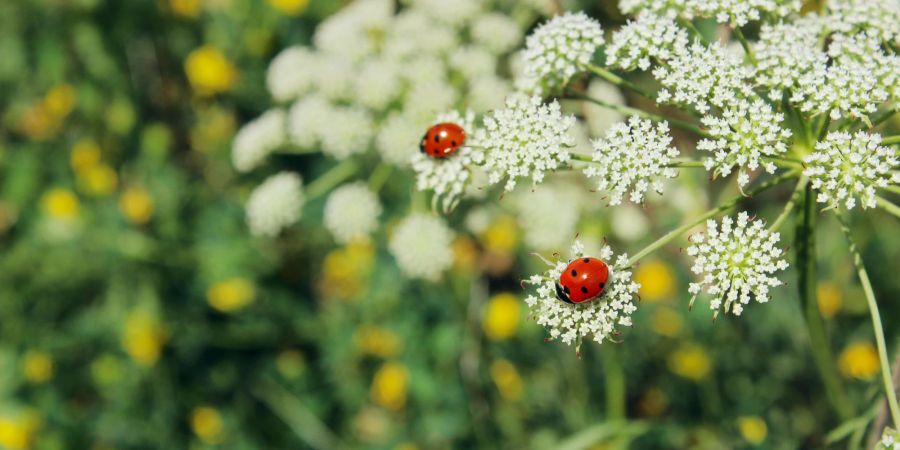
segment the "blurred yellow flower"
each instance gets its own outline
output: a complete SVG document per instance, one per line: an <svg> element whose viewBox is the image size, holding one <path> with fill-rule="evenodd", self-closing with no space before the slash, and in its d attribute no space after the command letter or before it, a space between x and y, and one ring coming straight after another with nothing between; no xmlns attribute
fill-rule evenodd
<svg viewBox="0 0 900 450"><path fill-rule="evenodd" d="M196 123L190 132L190 141L191 149L203 153L209 153L229 147L228 142L234 134L235 126L235 118L231 112L223 108L216 106L212 106L207 108L198 109L195 111L196 119Z"/></svg>
<svg viewBox="0 0 900 450"><path fill-rule="evenodd" d="M103 196L112 194L116 189L118 185L118 177L114 169L106 164L101 163L81 173L79 181L83 189L92 195Z"/></svg>
<svg viewBox="0 0 900 450"><path fill-rule="evenodd" d="M817 289L817 301L821 316L826 319L832 318L841 310L843 303L843 295L841 287L837 283L826 281L818 284Z"/></svg>
<svg viewBox="0 0 900 450"><path fill-rule="evenodd" d="M515 335L519 326L521 308L518 298L514 295L510 293L501 293L492 297L488 302L486 306L482 325L486 336L490 339L495 341L499 341L507 339Z"/></svg>
<svg viewBox="0 0 900 450"><path fill-rule="evenodd" d="M53 377L55 370L54 363L50 355L45 352L37 350L29 350L24 354L22 367L24 378L29 382L35 384L44 383Z"/></svg>
<svg viewBox="0 0 900 450"><path fill-rule="evenodd" d="M30 106L18 119L16 126L17 130L32 139L41 140L54 136L59 129L60 125L59 119L49 113L45 105L41 102Z"/></svg>
<svg viewBox="0 0 900 450"><path fill-rule="evenodd" d="M518 244L520 234L516 220L512 216L504 215L494 220L482 234L481 239L484 246L488 251L502 253L508 253L513 251Z"/></svg>
<svg viewBox="0 0 900 450"><path fill-rule="evenodd" d="M453 241L452 248L454 255L454 265L455 269L466 272L472 272L477 267L478 257L478 250L473 240L465 236L460 236Z"/></svg>
<svg viewBox="0 0 900 450"><path fill-rule="evenodd" d="M86 138L77 142L72 148L70 156L70 164L74 172L78 175L82 174L94 167L101 161L101 150L98 144L92 139Z"/></svg>
<svg viewBox="0 0 900 450"><path fill-rule="evenodd" d="M158 360L167 337L162 326L154 316L147 312L141 311L134 311L126 318L122 345L134 361L145 367L152 366Z"/></svg>
<svg viewBox="0 0 900 450"><path fill-rule="evenodd" d="M493 362L490 367L490 374L493 381L501 395L505 400L512 401L518 400L521 396L524 389L523 382L518 372L513 364L507 360L500 359Z"/></svg>
<svg viewBox="0 0 900 450"><path fill-rule="evenodd" d="M765 421L761 418L757 416L744 416L737 419L737 425L742 436L745 440L754 445L759 445L767 438L767 426Z"/></svg>
<svg viewBox="0 0 900 450"><path fill-rule="evenodd" d="M285 350L278 354L275 361L277 370L286 378L292 379L300 376L305 369L306 365L305 360L301 352L294 350Z"/></svg>
<svg viewBox="0 0 900 450"><path fill-rule="evenodd" d="M215 284L208 288L207 293L207 300L210 306L221 312L229 313L240 309L253 302L255 298L255 288L251 281L244 278L237 277L222 281Z"/></svg>
<svg viewBox="0 0 900 450"><path fill-rule="evenodd" d="M382 365L378 370L375 375L371 386L370 395L374 402L390 410L401 410L406 404L409 379L409 371L403 364L389 362Z"/></svg>
<svg viewBox="0 0 900 450"><path fill-rule="evenodd" d="M634 281L641 284L639 292L641 299L650 302L656 302L671 299L676 290L676 280L675 275L670 266L663 262L658 260L651 260L638 266L634 273Z"/></svg>
<svg viewBox="0 0 900 450"><path fill-rule="evenodd" d="M691 380L698 381L705 379L711 371L711 358L704 348L694 344L686 344L672 353L668 359L668 365L671 371L677 375Z"/></svg>
<svg viewBox="0 0 900 450"><path fill-rule="evenodd" d="M192 18L197 16L201 10L202 4L201 0L169 0L169 7L175 14L186 17L190 17Z"/></svg>
<svg viewBox="0 0 900 450"><path fill-rule="evenodd" d="M123 368L119 358L110 354L104 354L92 361L90 369L92 377L95 383L102 386L111 385L121 380L123 375Z"/></svg>
<svg viewBox="0 0 900 450"><path fill-rule="evenodd" d="M879 373L880 367L879 357L875 348L870 342L857 342L846 346L839 356L838 366L842 375L848 378L853 378L865 380L870 379Z"/></svg>
<svg viewBox="0 0 900 450"><path fill-rule="evenodd" d="M389 358L395 356L402 347L402 342L395 334L388 330L374 326L369 325L365 325L356 330L354 337L354 342L356 346L361 352L382 358Z"/></svg>
<svg viewBox="0 0 900 450"><path fill-rule="evenodd" d="M668 405L668 400L666 394L660 389L656 387L650 387L643 395L639 401L638 408L641 414L648 417L655 417L659 416L664 412Z"/></svg>
<svg viewBox="0 0 900 450"><path fill-rule="evenodd" d="M19 414L0 416L0 448L7 450L25 450L31 447L31 445L41 421L40 418L36 412L30 410Z"/></svg>
<svg viewBox="0 0 900 450"><path fill-rule="evenodd" d="M348 299L355 297L367 286L369 276L374 260L374 248L370 242L366 240L353 241L344 247L333 250L326 255L323 264L323 275L320 282L320 289L324 297Z"/></svg>
<svg viewBox="0 0 900 450"><path fill-rule="evenodd" d="M202 440L210 444L216 444L221 442L223 431L223 421L221 415L217 409L209 406L199 406L192 411L190 423L192 431Z"/></svg>
<svg viewBox="0 0 900 450"><path fill-rule="evenodd" d="M60 84L48 91L44 98L44 104L48 113L57 118L62 118L68 115L74 107L76 97L74 88L67 84Z"/></svg>
<svg viewBox="0 0 900 450"><path fill-rule="evenodd" d="M62 220L72 220L79 214L80 206L78 198L71 191L61 188L52 188L43 195L42 202L43 208L51 217Z"/></svg>
<svg viewBox="0 0 900 450"><path fill-rule="evenodd" d="M268 0L268 3L274 8L284 14L294 16L301 14L307 9L310 0Z"/></svg>
<svg viewBox="0 0 900 450"><path fill-rule="evenodd" d="M237 71L235 67L220 50L210 45L205 45L192 51L188 56L185 63L185 68L188 79L194 90L200 95L208 96L227 91L231 89L236 81Z"/></svg>
<svg viewBox="0 0 900 450"><path fill-rule="evenodd" d="M681 334L683 326L683 320L680 314L670 308L661 307L653 314L651 325L653 330L658 334L669 337L675 337Z"/></svg>
<svg viewBox="0 0 900 450"><path fill-rule="evenodd" d="M119 199L119 207L124 216L131 222L137 225L142 225L147 223L153 215L154 209L154 205L153 200L148 191L139 187L130 187L123 192Z"/></svg>

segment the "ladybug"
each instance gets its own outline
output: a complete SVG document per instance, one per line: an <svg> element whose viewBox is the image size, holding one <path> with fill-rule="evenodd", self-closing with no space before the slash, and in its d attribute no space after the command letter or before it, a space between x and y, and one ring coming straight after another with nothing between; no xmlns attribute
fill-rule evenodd
<svg viewBox="0 0 900 450"><path fill-rule="evenodd" d="M444 158L454 153L465 142L466 136L465 130L458 124L447 122L443 122L435 125L429 128L425 134L420 144L420 151L434 158Z"/></svg>
<svg viewBox="0 0 900 450"><path fill-rule="evenodd" d="M598 259L590 257L583 257L570 262L565 269L556 285L557 296L561 301L572 304L578 304L592 301L602 296L605 291L606 285L609 279L609 269L606 263Z"/></svg>

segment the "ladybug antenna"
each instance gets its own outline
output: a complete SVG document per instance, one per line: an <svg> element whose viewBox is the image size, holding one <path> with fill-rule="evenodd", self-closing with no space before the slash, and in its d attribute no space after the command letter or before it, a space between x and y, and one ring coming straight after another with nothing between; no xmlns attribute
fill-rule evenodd
<svg viewBox="0 0 900 450"><path fill-rule="evenodd" d="M603 236L603 239L604 245L608 245L609 244L608 240L606 236Z"/></svg>
<svg viewBox="0 0 900 450"><path fill-rule="evenodd" d="M535 256L545 263L550 266L554 266L554 264L548 260L538 253L537 252L533 252L529 255Z"/></svg>
<svg viewBox="0 0 900 450"><path fill-rule="evenodd" d="M524 280L520 280L520 287L524 290L526 288L525 283L526 285L526 280L522 279Z"/></svg>

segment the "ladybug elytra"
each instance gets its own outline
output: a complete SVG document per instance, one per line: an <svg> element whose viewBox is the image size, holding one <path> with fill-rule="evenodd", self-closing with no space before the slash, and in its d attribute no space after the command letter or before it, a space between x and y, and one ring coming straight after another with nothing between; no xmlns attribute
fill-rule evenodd
<svg viewBox="0 0 900 450"><path fill-rule="evenodd" d="M609 269L606 263L598 259L590 257L583 257L569 263L556 284L557 297L562 301L572 304L586 303L601 297L605 291L606 285L609 280Z"/></svg>
<svg viewBox="0 0 900 450"><path fill-rule="evenodd" d="M447 122L434 125L428 129L420 143L420 151L434 158L444 158L452 154L465 142L466 136L465 130L458 124Z"/></svg>

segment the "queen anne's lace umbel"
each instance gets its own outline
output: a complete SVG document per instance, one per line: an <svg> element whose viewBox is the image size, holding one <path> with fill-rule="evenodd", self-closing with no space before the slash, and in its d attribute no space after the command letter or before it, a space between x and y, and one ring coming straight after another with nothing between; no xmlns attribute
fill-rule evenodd
<svg viewBox="0 0 900 450"><path fill-rule="evenodd" d="M453 208L465 192L467 187L472 180L474 170L478 170L478 166L484 163L484 153L478 146L475 136L468 136L466 142L452 154L444 158L434 158L420 152L413 155L411 159L411 166L416 173L417 189L421 191L432 191L436 203L440 202L444 210L449 210ZM474 129L474 114L470 112L463 116L457 112L452 112L440 115L433 123L451 122L459 125L470 134Z"/></svg>
<svg viewBox="0 0 900 450"><path fill-rule="evenodd" d="M695 17L713 17L720 23L730 23L740 27L751 21L759 21L764 15L777 18L785 17L800 10L801 2L797 0L622 0L619 5L623 12L630 13L641 11L648 11L673 18L680 17L691 20Z"/></svg>
<svg viewBox="0 0 900 450"><path fill-rule="evenodd" d="M246 204L247 220L251 234L258 236L275 236L283 229L295 223L300 219L304 200L302 188L302 181L299 175L289 172L281 172L268 178L252 192Z"/></svg>
<svg viewBox="0 0 900 450"><path fill-rule="evenodd" d="M662 195L663 189L663 180L667 178L675 178L679 172L668 165L680 154L672 144L667 122L659 123L654 127L653 121L632 117L628 121L612 125L605 138L596 140L592 143L593 149L592 159L595 164L591 164L584 169L585 176L598 178L598 190L609 192L611 205L619 205L626 194L634 203L642 203L646 192L651 189Z"/></svg>
<svg viewBox="0 0 900 450"><path fill-rule="evenodd" d="M744 307L753 299L760 303L769 302L769 289L783 284L774 274L785 269L789 266L783 258L783 250L777 246L780 238L779 233L767 231L762 221L750 219L746 212L740 212L735 222L731 217L723 218L720 226L714 219L707 222L707 232L691 235L687 254L695 259L691 271L701 277L700 281L689 284L689 291L695 297L704 292L714 297L709 306L718 314L720 308L725 312L740 315Z"/></svg>
<svg viewBox="0 0 900 450"><path fill-rule="evenodd" d="M602 30L599 22L580 12L555 17L537 28L527 39L524 54L525 64L525 78L531 82L528 91L540 94L557 92L568 84L572 77L584 70L584 66L590 63L597 49L604 42Z"/></svg>
<svg viewBox="0 0 900 450"><path fill-rule="evenodd" d="M280 109L274 109L265 113L258 118L246 124L239 130L234 139L232 151L232 161L236 169L241 172L250 171L262 163L270 153L285 144L285 112Z"/></svg>
<svg viewBox="0 0 900 450"><path fill-rule="evenodd" d="M525 301L531 310L532 317L549 331L550 339L559 340L570 345L574 343L578 347L584 339L591 339L599 344L611 339L617 334L616 327L621 326L631 326L631 315L637 309L633 300L637 295L640 285L633 280L627 257L624 253L616 257L609 246L604 246L597 255L586 255L596 257L608 263L610 273L605 292L601 297L588 303L576 304L565 303L557 298L555 284L568 264L566 260L547 261L551 268L542 274L532 275L525 283L536 287L536 293L527 296ZM586 256L581 242L576 241L571 250L572 259Z"/></svg>
<svg viewBox="0 0 900 450"><path fill-rule="evenodd" d="M363 183L358 182L340 186L330 194L325 204L323 218L323 223L337 242L342 244L369 236L378 226L378 218L381 213L382 208L377 196Z"/></svg>
<svg viewBox="0 0 900 450"><path fill-rule="evenodd" d="M896 147L881 146L881 135L860 131L852 135L844 132L833 132L828 134L826 139L817 143L815 151L803 158L807 167L804 174L810 178L811 187L818 190L817 202L827 203L834 207L842 205L848 209L853 209L859 201L863 209L877 207L876 189L900 184L900 172L896 172L900 161Z"/></svg>
<svg viewBox="0 0 900 450"><path fill-rule="evenodd" d="M676 24L672 19L649 13L645 13L638 16L636 20L630 21L620 29L613 33L612 40L606 49L606 63L608 67L630 70L637 68L641 70L648 70L654 61L661 62L669 61L674 55L674 50L686 48L688 44L687 32Z"/></svg>
<svg viewBox="0 0 900 450"><path fill-rule="evenodd" d="M439 280L442 274L453 263L453 253L451 247L453 233L441 219L435 216L417 213L404 218L396 227L389 241L388 248L394 256L401 271L408 277L435 281Z"/></svg>
<svg viewBox="0 0 900 450"><path fill-rule="evenodd" d="M695 108L700 114L706 114L713 106L721 108L737 103L741 99L752 98L754 94L750 81L753 75L753 70L744 64L740 56L731 53L722 45L715 43L708 46L696 42L688 47L677 49L674 56L666 66L658 66L652 73L662 86L658 93L657 100L661 103L668 103Z"/></svg>

